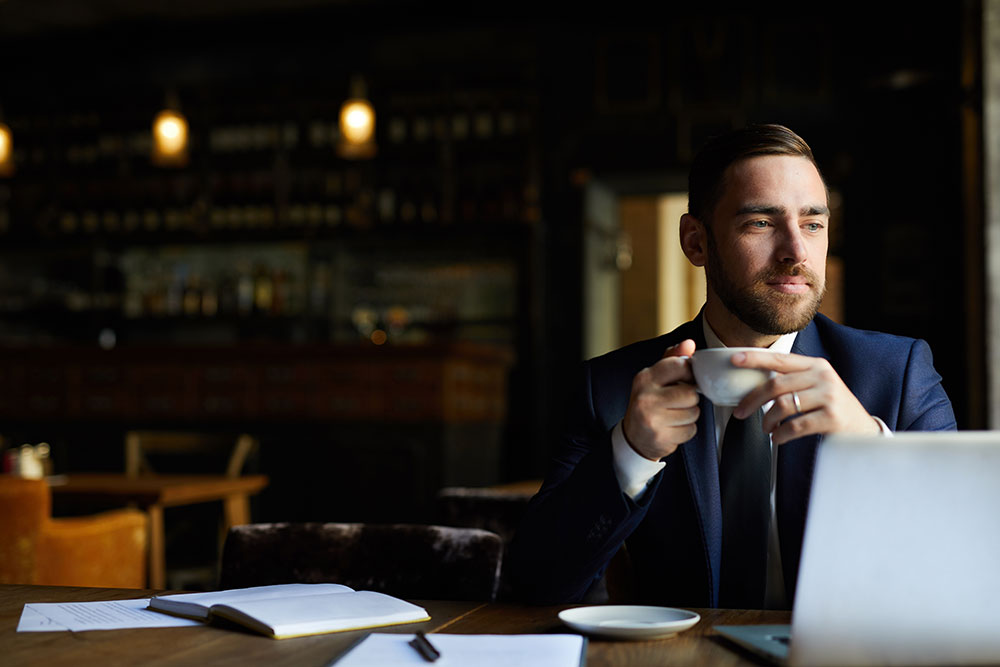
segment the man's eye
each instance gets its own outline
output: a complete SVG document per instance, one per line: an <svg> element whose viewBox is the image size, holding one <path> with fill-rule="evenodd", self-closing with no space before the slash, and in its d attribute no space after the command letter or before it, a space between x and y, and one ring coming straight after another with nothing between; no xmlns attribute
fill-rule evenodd
<svg viewBox="0 0 1000 667"><path fill-rule="evenodd" d="M823 224L814 222L812 223L807 223L805 226L808 231L815 232L819 231L823 228Z"/></svg>
<svg viewBox="0 0 1000 667"><path fill-rule="evenodd" d="M748 223L750 227L762 229L767 227L769 223L765 220L755 220Z"/></svg>

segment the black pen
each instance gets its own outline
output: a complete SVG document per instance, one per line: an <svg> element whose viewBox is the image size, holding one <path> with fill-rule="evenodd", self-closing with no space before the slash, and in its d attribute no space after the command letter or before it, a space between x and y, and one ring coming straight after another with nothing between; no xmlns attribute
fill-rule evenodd
<svg viewBox="0 0 1000 667"><path fill-rule="evenodd" d="M433 662L442 656L440 652L431 644L422 631L417 631L414 639L409 644L414 647L417 652L428 662Z"/></svg>

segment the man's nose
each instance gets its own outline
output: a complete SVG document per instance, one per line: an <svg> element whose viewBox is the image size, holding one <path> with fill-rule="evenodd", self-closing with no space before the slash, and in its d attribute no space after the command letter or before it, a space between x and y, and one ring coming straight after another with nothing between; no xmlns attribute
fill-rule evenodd
<svg viewBox="0 0 1000 667"><path fill-rule="evenodd" d="M780 262L795 265L803 262L807 259L806 251L806 247L800 230L796 227L786 230L782 237L781 244L778 249Z"/></svg>

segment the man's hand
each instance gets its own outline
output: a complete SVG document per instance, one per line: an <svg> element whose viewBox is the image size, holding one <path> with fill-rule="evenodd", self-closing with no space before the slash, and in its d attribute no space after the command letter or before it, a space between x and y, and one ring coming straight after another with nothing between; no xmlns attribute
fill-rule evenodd
<svg viewBox="0 0 1000 667"><path fill-rule="evenodd" d="M763 419L763 430L771 434L772 442L778 445L807 435L839 432L876 434L880 432L879 424L860 403L826 359L792 354L779 354L748 352L733 356L732 362L734 366L775 371L776 375L748 394L735 409L733 415L742 419L773 399L774 403ZM798 407L794 402L798 395Z"/></svg>
<svg viewBox="0 0 1000 667"><path fill-rule="evenodd" d="M656 461L673 453L678 445L692 438L697 430L697 421L700 415L699 402L688 357L694 353L696 345L693 340L688 339L668 349L657 363L640 371L633 380L629 404L622 425L625 439L636 452L647 459Z"/></svg>

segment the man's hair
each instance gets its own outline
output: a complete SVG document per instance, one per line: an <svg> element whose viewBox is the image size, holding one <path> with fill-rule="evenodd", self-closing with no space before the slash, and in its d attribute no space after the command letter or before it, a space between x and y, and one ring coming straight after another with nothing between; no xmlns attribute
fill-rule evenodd
<svg viewBox="0 0 1000 667"><path fill-rule="evenodd" d="M819 170L810 147L803 139L786 127L774 123L750 126L710 139L696 156L689 172L689 198L688 213L707 225L714 209L724 192L726 171L730 165L747 158L770 155L786 155L806 158Z"/></svg>

